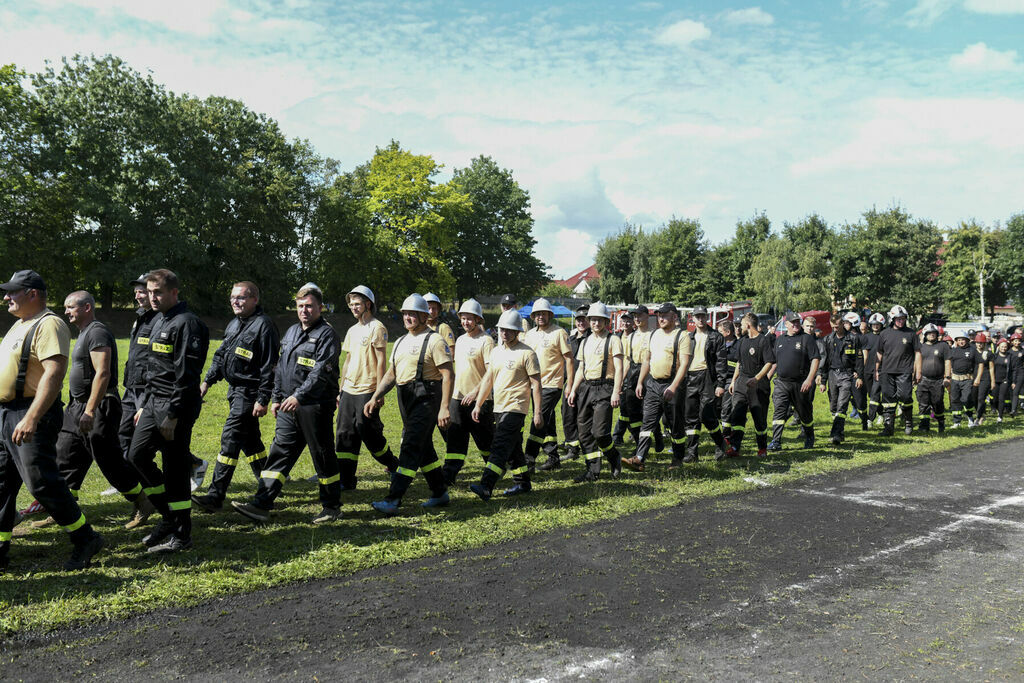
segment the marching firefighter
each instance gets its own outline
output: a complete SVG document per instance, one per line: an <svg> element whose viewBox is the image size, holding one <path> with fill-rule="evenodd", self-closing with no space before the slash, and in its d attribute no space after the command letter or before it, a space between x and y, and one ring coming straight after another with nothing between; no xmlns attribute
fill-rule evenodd
<svg viewBox="0 0 1024 683"><path fill-rule="evenodd" d="M774 335L760 333L757 316L748 312L741 320L741 330L745 335L736 342L737 364L728 389L732 397L732 412L729 419L732 429L730 443L738 454L743 440L748 408L754 425L758 457L765 457L767 453L767 414L771 390L770 374L775 364Z"/></svg>
<svg viewBox="0 0 1024 683"><path fill-rule="evenodd" d="M544 420L532 424L526 445L525 454L527 464L532 471L541 448L546 453L547 461L553 464L543 469L549 470L560 466L559 459L555 412L559 400L573 383L574 379L573 359L566 331L554 323L554 314L548 301L539 297L534 303L531 315L535 323L534 327L523 336L523 343L533 349L539 359L541 376L541 403L533 406L533 410L542 414Z"/></svg>
<svg viewBox="0 0 1024 683"><path fill-rule="evenodd" d="M205 397L210 387L222 379L227 380L229 412L222 431L220 452L217 458L212 480L206 495L192 495L192 503L202 511L212 513L221 509L238 462L244 456L258 483L265 465L267 453L262 439L259 420L268 413L281 340L276 326L259 304L261 291L252 281L241 281L232 286L229 302L235 317L225 329L223 342L215 353L200 389L200 397Z"/></svg>
<svg viewBox="0 0 1024 683"><path fill-rule="evenodd" d="M930 428L930 416L934 414L939 435L945 432L944 388L949 387L952 376L951 349L945 342L939 339L939 329L936 325L929 323L922 330L923 339L915 354L915 377L917 384L917 399L919 411L918 431L928 432Z"/></svg>
<svg viewBox="0 0 1024 683"><path fill-rule="evenodd" d="M651 334L647 331L649 315L649 311L646 306L641 305L628 312L633 329L621 336L623 347L625 368L620 401L619 416L613 436L613 440L617 448L624 445L624 435L628 429L635 447L639 442L639 433L642 423L643 409L642 400L637 397L636 390L643 361Z"/></svg>
<svg viewBox="0 0 1024 683"><path fill-rule="evenodd" d="M708 312L706 306L696 306L692 312L695 328L689 335L692 354L686 378L685 393L685 414L686 452L681 462L692 463L698 460L699 433L702 425L708 429L716 448L714 456L716 460L735 455L734 450L724 442L715 402L725 391L727 360L723 353L723 337L708 325ZM678 466L679 462L673 462L673 466Z"/></svg>
<svg viewBox="0 0 1024 683"><path fill-rule="evenodd" d="M501 342L492 350L490 368L484 375L472 414L472 419L477 422L487 419L482 406L493 390L494 437L480 482L470 486L470 490L485 501L492 497L493 488L505 473L507 465L511 466L514 485L503 492L507 496L525 494L532 490L529 468L522 447L522 431L531 400L533 404L533 427L543 428L544 414L535 408L542 404L541 370L537 354L531 347L520 341L521 319L518 312L509 310L501 315L498 325Z"/></svg>
<svg viewBox="0 0 1024 683"><path fill-rule="evenodd" d="M1010 353L1010 341L1004 338L998 342L995 354L993 354L992 363L993 393L996 402L995 407L998 423L1002 423L1004 415L1010 412L1012 405L1011 399L1013 388L1013 379L1016 369L1014 358Z"/></svg>
<svg viewBox="0 0 1024 683"><path fill-rule="evenodd" d="M894 435L894 429L897 404L901 409L905 433L909 436L913 430L912 421L913 403L912 399L914 360L917 342L915 333L907 326L907 310L901 306L895 304L889 312L890 326L880 333L877 354L879 365L876 378L881 382L881 398L884 422L882 436L890 436Z"/></svg>
<svg viewBox="0 0 1024 683"><path fill-rule="evenodd" d="M869 329L862 336L861 340L864 356L864 377L865 381L864 394L867 399L868 410L866 424L862 415L862 428L869 428L875 420L881 420L881 384L877 379L878 357L877 353L880 335L886 324L885 316L880 313L873 313L867 321Z"/></svg>
<svg viewBox="0 0 1024 683"><path fill-rule="evenodd" d="M511 310L516 310L517 302L515 295L511 294L505 294L500 301L500 307L503 313ZM520 319L520 331L525 333L525 332L529 331L530 327L526 319L521 316Z"/></svg>
<svg viewBox="0 0 1024 683"><path fill-rule="evenodd" d="M974 427L973 411L974 407L975 380L979 372L974 352L970 345L970 335L965 331L961 330L954 334L954 345L949 354L950 366L949 400L950 406L950 413L953 419L952 428L959 428L962 423L962 418L966 417L968 427Z"/></svg>
<svg viewBox="0 0 1024 683"><path fill-rule="evenodd" d="M439 335L444 342L448 347L450 353L453 351L455 343L455 336L453 330L447 323L440 321L440 317L442 310L442 305L439 297L435 294L429 292L422 297L427 302L430 313L427 322L427 327Z"/></svg>
<svg viewBox="0 0 1024 683"><path fill-rule="evenodd" d="M485 463L490 455L494 434L493 402L489 393L482 395L483 381L490 365L495 342L483 329L484 316L481 304L474 299L469 299L460 306L459 316L464 332L456 341L454 352L454 388L449 410L451 421L448 430L446 458L443 471L446 483L450 486L454 484L461 469L464 465L471 435ZM472 417L472 413L476 404L480 406L477 420Z"/></svg>
<svg viewBox="0 0 1024 683"><path fill-rule="evenodd" d="M561 411L566 453L565 460L572 460L580 455L580 442L578 432L578 411L576 406L570 404L567 399L562 402ZM587 318L588 306L582 305L576 308L574 319L574 329L568 334L568 341L573 359L574 378L578 372L579 364L577 354L582 340L590 334L589 324ZM546 461L538 468L542 470L548 469Z"/></svg>
<svg viewBox="0 0 1024 683"><path fill-rule="evenodd" d="M724 376L727 388L737 368L738 359L736 355L736 343L738 339L736 325L732 320L723 320L717 324L717 330L723 340L723 345L720 353L724 359L722 366L725 371ZM732 428L731 419L733 394L726 390L717 400L719 404L718 412L723 438L727 444L731 442Z"/></svg>
<svg viewBox="0 0 1024 683"><path fill-rule="evenodd" d="M988 336L983 332L979 332L975 335L973 355L978 368L978 374L974 383L974 400L976 413L975 426L981 426L988 406L989 396L992 384L992 353L989 347Z"/></svg>
<svg viewBox="0 0 1024 683"><path fill-rule="evenodd" d="M850 333L848 328L837 314L832 317L833 331L824 340L825 352L822 357L818 375L822 385L828 390L830 407L833 419L831 427L830 437L832 444L839 445L845 437L845 425L848 408L854 391L862 387L863 361L863 353L858 338Z"/></svg>
<svg viewBox="0 0 1024 683"><path fill-rule="evenodd" d="M857 341L860 348L860 355L861 371L859 375L860 383L855 384L851 401L853 408L850 415L855 419L859 419L863 430L868 429L868 397L869 381L864 361L867 354L864 346L866 338L862 331L861 318L856 312L849 312L842 316L842 322L848 334L853 336Z"/></svg>
<svg viewBox="0 0 1024 683"><path fill-rule="evenodd" d="M1021 404L1024 403L1024 348L1022 348L1022 335L1019 330L1010 335L1011 345L1010 353L1015 359L1015 371L1013 382L1016 388L1013 393L1012 402L1011 416L1016 416L1021 408Z"/></svg>
<svg viewBox="0 0 1024 683"><path fill-rule="evenodd" d="M446 506L450 500L440 460L434 447L432 438L435 428L446 429L450 426L450 404L453 388L452 362L445 342L426 325L429 314L427 303L420 294L411 294L402 304L403 325L408 332L396 341L392 349L391 366L363 411L368 416L383 406L383 397L397 385L397 397L403 425L398 469L392 477L387 497L371 504L374 509L388 517L397 514L403 498L418 470L422 473L432 495L420 505L428 508Z"/></svg>
<svg viewBox="0 0 1024 683"><path fill-rule="evenodd" d="M574 479L575 483L597 480L601 467L602 454L608 459L613 477L617 477L621 471L621 458L612 441L611 426L613 409L619 405L622 376L622 341L608 330L610 316L604 303L598 302L590 306L587 313L591 334L583 339L576 356L580 365L567 401L578 409L578 433L586 463L586 470Z"/></svg>
<svg viewBox="0 0 1024 683"><path fill-rule="evenodd" d="M791 312L785 319L786 333L775 340L775 382L773 392L773 437L767 448L768 452L781 450L781 441L788 411L792 407L801 424L805 448L812 448L814 444L812 396L814 381L820 362L818 346L814 337L804 332L799 314Z"/></svg>

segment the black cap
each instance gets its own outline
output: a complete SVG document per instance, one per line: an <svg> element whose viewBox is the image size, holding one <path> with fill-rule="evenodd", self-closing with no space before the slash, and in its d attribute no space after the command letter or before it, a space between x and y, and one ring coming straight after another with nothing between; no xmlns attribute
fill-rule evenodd
<svg viewBox="0 0 1024 683"><path fill-rule="evenodd" d="M0 284L0 289L9 292L24 289L46 290L46 286L44 281L38 273L32 270L21 270L14 273L9 282Z"/></svg>
<svg viewBox="0 0 1024 683"><path fill-rule="evenodd" d="M794 312L791 312L786 315L785 322L791 322L800 323L802 319L798 313Z"/></svg>
<svg viewBox="0 0 1024 683"><path fill-rule="evenodd" d="M634 316L641 315L649 315L649 310L644 304L640 304L631 311Z"/></svg>
<svg viewBox="0 0 1024 683"><path fill-rule="evenodd" d="M632 312L631 312L627 310L622 313L620 317L623 318L627 318L632 319L633 315Z"/></svg>
<svg viewBox="0 0 1024 683"><path fill-rule="evenodd" d="M699 306L695 306L692 312L692 315L708 315L708 310L706 306L702 305L697 305Z"/></svg>
<svg viewBox="0 0 1024 683"><path fill-rule="evenodd" d="M516 297L512 294L507 294L502 297L500 304L504 305L516 305Z"/></svg>
<svg viewBox="0 0 1024 683"><path fill-rule="evenodd" d="M575 311L575 317L587 317L588 310L589 310L588 306L584 305L579 305Z"/></svg>
<svg viewBox="0 0 1024 683"><path fill-rule="evenodd" d="M146 286L146 277L149 273L143 273L134 280L130 282L130 286L134 287L135 286Z"/></svg>
<svg viewBox="0 0 1024 683"><path fill-rule="evenodd" d="M672 313L678 313L678 310L675 305L670 302L665 302L658 308L657 313L661 314Z"/></svg>

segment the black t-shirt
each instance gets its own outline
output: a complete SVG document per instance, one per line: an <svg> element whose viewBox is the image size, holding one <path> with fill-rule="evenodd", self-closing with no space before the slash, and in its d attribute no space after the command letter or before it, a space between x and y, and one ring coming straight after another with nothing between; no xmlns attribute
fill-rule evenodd
<svg viewBox="0 0 1024 683"><path fill-rule="evenodd" d="M878 353L883 354L878 371L883 374L908 374L913 372L914 364L914 355L918 341L913 331L906 327L900 329L890 327L883 330L879 336Z"/></svg>
<svg viewBox="0 0 1024 683"><path fill-rule="evenodd" d="M751 338L747 337L739 339L734 346L734 350L737 356L741 375L749 378L757 375L766 364L775 362L774 338L768 334L760 334L757 338Z"/></svg>
<svg viewBox="0 0 1024 683"><path fill-rule="evenodd" d="M877 360L877 353L879 342L879 335L872 332L869 332L860 336L861 347L868 352L867 361L865 365L865 373L873 375L878 363Z"/></svg>
<svg viewBox="0 0 1024 683"><path fill-rule="evenodd" d="M818 343L815 337L802 332L791 336L787 334L778 337L775 343L775 353L777 365L777 376L782 379L793 381L801 381L805 380L810 370L812 361L820 358Z"/></svg>
<svg viewBox="0 0 1024 683"><path fill-rule="evenodd" d="M955 346L950 351L951 368L952 373L960 375L966 374L970 374L973 378L977 368L977 362L973 348L969 346L962 348Z"/></svg>
<svg viewBox="0 0 1024 683"><path fill-rule="evenodd" d="M111 374L107 387L107 394L116 393L118 382L118 363L116 342L112 334L104 324L98 321L92 321L80 334L71 354L71 365L69 375L69 392L72 397L82 401L87 400L91 392L92 382L96 373L89 353L103 347L111 348L110 369Z"/></svg>
<svg viewBox="0 0 1024 683"><path fill-rule="evenodd" d="M924 378L935 379L942 379L945 375L945 361L951 357L951 350L945 342L939 341L932 344L926 342L921 344L919 349L922 359L921 373Z"/></svg>
<svg viewBox="0 0 1024 683"><path fill-rule="evenodd" d="M975 364L981 364L983 368L981 379L986 379L990 378L989 363L992 358L992 352L986 346L985 350L978 350L977 346L974 347L972 351Z"/></svg>
<svg viewBox="0 0 1024 683"><path fill-rule="evenodd" d="M993 354L994 372L995 370L994 383L1001 383L1007 381L1012 372L1012 357L1008 354L1004 356L997 353Z"/></svg>
<svg viewBox="0 0 1024 683"><path fill-rule="evenodd" d="M1015 349L1011 348L1009 354L1013 360L1011 366L1012 371L1016 374L1024 370L1024 349Z"/></svg>

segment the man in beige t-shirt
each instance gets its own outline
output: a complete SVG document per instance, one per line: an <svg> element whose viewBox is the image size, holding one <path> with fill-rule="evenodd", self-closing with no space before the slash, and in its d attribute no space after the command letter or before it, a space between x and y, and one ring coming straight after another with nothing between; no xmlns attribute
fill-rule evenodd
<svg viewBox="0 0 1024 683"><path fill-rule="evenodd" d="M440 321L440 316L443 308L439 297L435 294L427 292L424 296L424 300L427 302L430 313L427 322L427 327L439 335L448 347L449 353L454 352L455 338L453 330L447 323Z"/></svg>
<svg viewBox="0 0 1024 683"><path fill-rule="evenodd" d="M498 326L501 342L492 350L490 367L479 390L472 417L475 422L485 419L483 404L493 388L495 429L489 457L479 483L470 485L470 489L483 500L490 500L494 486L505 473L506 464L510 465L515 484L503 493L508 496L527 493L532 490L529 470L522 448L522 430L531 399L535 405L541 405L540 366L535 351L519 340L521 319L517 311L505 311L499 320ZM534 410L533 425L543 427L543 415Z"/></svg>
<svg viewBox="0 0 1024 683"><path fill-rule="evenodd" d="M356 473L361 445L365 444L372 457L393 475L398 466L398 460L393 454L383 433L383 425L377 412L368 417L362 411L385 374L388 333L383 324L374 317L375 299L373 292L366 286L360 285L351 290L346 297L349 308L357 322L348 329L341 349L346 355L341 370L342 385L338 401L336 451L338 456L342 490L355 490L357 483Z"/></svg>
<svg viewBox="0 0 1024 683"><path fill-rule="evenodd" d="M455 387L450 407L451 423L448 430L446 443L447 449L444 471L445 478L449 486L455 483L458 473L464 464L468 449L470 436L472 436L485 462L490 454L494 430L491 398L484 395L480 420L473 420L471 414L490 363L491 354L495 346L493 338L484 331L482 306L474 299L469 299L460 307L459 318L465 333L455 342L454 357Z"/></svg>
<svg viewBox="0 0 1024 683"><path fill-rule="evenodd" d="M541 404L533 407L535 412L539 410L545 419L543 427L531 427L525 450L527 463L531 470L542 447L548 459L542 466L546 471L560 466L559 461L555 411L562 393L572 386L574 379L574 365L567 332L554 322L554 315L549 302L543 298L539 298L534 302L531 315L536 326L524 335L523 342L534 350L540 363L541 383Z"/></svg>

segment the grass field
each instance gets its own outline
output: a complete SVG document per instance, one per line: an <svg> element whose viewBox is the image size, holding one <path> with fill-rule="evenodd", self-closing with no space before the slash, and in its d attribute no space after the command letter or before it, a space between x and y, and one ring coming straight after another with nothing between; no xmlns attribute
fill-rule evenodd
<svg viewBox="0 0 1024 683"><path fill-rule="evenodd" d="M64 532L58 529L29 530L26 523L16 530L9 573L0 577L0 637L30 629L48 629L71 624L123 617L150 609L199 603L225 595L392 564L420 557L476 547L560 528L567 534L581 524L769 484L777 484L812 475L991 442L1024 435L1022 419L996 426L994 416L986 427L954 434L879 439L877 430L863 432L853 420L844 446L797 450L796 429L787 429L786 450L762 461L744 457L717 464L710 457L710 442L703 445L701 461L674 472L667 471L668 454L655 455L644 474L625 473L616 481L606 477L596 484L574 485L570 479L584 467L578 459L551 473L537 475L532 495L484 503L465 488L481 474L481 461L473 445L450 507L428 511L418 505L429 494L421 478L412 485L400 516L382 519L368 504L383 497L387 484L384 470L363 451L359 463L359 490L343 494L343 520L328 526L314 526L308 522L319 509L316 486L303 480L314 473L308 455L303 454L268 525L255 526L230 509L213 516L193 510L195 549L163 559L148 555L140 541L147 527L129 532L122 528L131 506L121 498L99 496L108 485L94 466L80 496L87 517L107 538L108 546L85 572L67 573L58 570L71 549ZM220 429L227 411L224 382L211 389L193 436L193 452L211 461L219 450ZM382 411L387 437L397 452L401 424L392 394ZM228 499L244 499L255 489L254 477L245 465L238 468ZM826 440L828 425L826 396L815 397L819 444ZM263 436L269 447L274 427L269 417L262 421ZM18 502L25 506L32 500L24 490ZM126 342L120 341L120 358L126 358ZM440 454L444 452L440 437L434 437Z"/></svg>

